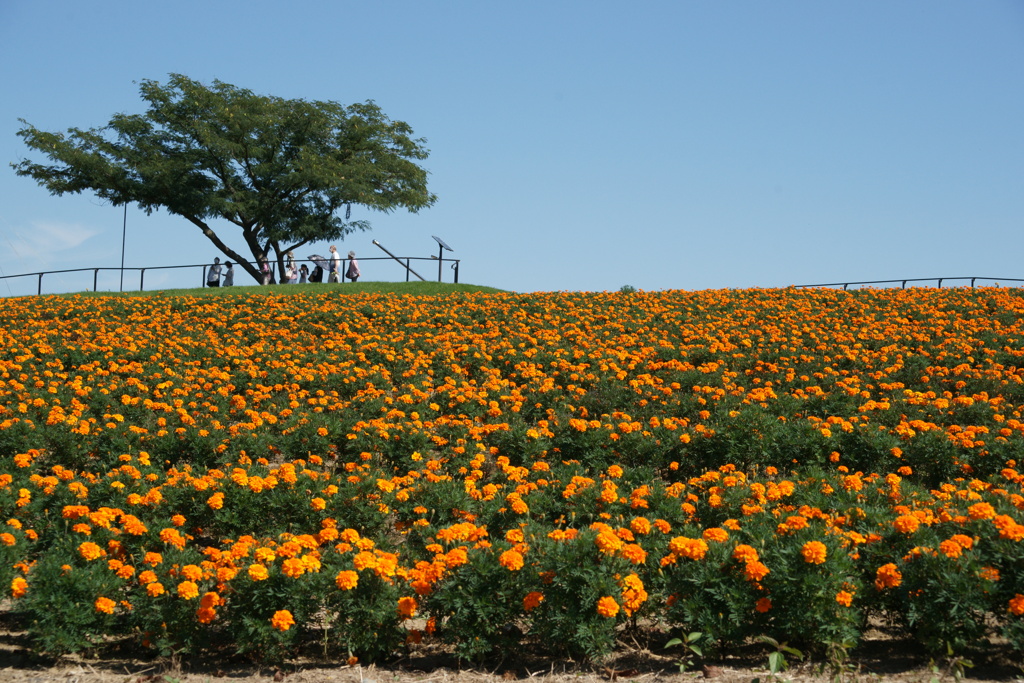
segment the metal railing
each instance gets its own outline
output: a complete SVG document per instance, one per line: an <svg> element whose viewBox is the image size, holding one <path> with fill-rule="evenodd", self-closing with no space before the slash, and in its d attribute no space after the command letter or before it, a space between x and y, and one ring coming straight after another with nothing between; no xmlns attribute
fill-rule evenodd
<svg viewBox="0 0 1024 683"><path fill-rule="evenodd" d="M1024 282L1024 279L1016 278L998 278L974 276L976 277L954 277L932 278L917 278L897 280L854 281L814 284L794 285L798 288L827 287L842 287L845 292L850 285L879 285L900 283L902 288L906 288L907 283L920 282L937 282L937 287L942 288L943 281L964 281L969 280L972 288L975 286L976 281L980 280L996 282Z"/></svg>
<svg viewBox="0 0 1024 683"><path fill-rule="evenodd" d="M37 278L36 287L36 295L42 295L44 275L93 272L93 284L92 291L97 291L100 272L112 271L123 273L130 272L139 272L139 291L145 291L145 275L148 270L200 269L201 276L198 286L206 287L206 276L211 263L166 266L130 267L102 267L67 269L35 272L0 276L0 282L20 278ZM405 282L409 281L410 273L423 280L411 267L411 261L439 262L438 257L370 257L360 258L359 262L396 260L405 268ZM441 282L441 266L448 262L454 273L454 282L458 284L460 259L440 259L438 277ZM314 261L307 259L295 259L296 264L306 263L315 265ZM344 280L348 259L343 259L341 275ZM249 274L244 271L236 271L236 275ZM326 273L323 280L327 281Z"/></svg>

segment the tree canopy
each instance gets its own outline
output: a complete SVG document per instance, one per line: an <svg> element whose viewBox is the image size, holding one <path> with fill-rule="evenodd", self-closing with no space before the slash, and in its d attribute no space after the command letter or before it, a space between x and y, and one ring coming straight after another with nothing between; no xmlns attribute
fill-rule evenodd
<svg viewBox="0 0 1024 683"><path fill-rule="evenodd" d="M145 114L115 114L105 127L86 130L71 128L65 134L41 131L24 121L18 133L28 147L47 156L51 164L23 160L12 165L18 175L31 177L53 194L92 192L114 204L136 203L148 213L162 208L195 224L221 251L260 282L262 263L273 259L282 273L286 253L311 242L340 239L353 231L370 229L366 220L350 220L352 204L387 213L401 207L413 212L432 205L437 197L427 190L427 172L415 162L427 158L429 152L407 123L390 120L373 101L344 106L338 103L265 96L215 80L211 87L174 73L166 84L144 79L140 85L141 98L149 104ZM230 248L209 224L220 217L240 228L252 261Z"/></svg>

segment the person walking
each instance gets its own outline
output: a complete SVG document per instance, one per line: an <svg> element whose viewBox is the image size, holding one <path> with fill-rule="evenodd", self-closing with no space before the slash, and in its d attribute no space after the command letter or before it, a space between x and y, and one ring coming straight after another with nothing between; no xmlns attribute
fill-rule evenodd
<svg viewBox="0 0 1024 683"><path fill-rule="evenodd" d="M233 286L233 276L234 278L233 264L228 260L225 264L225 271L222 286L227 287Z"/></svg>
<svg viewBox="0 0 1024 683"><path fill-rule="evenodd" d="M348 254L349 259L350 259L346 275L352 282L356 282L361 275L358 263L355 258L355 252L351 250Z"/></svg>
<svg viewBox="0 0 1024 683"><path fill-rule="evenodd" d="M328 248L331 254L330 258L331 260L331 267L328 281L331 282L336 283L340 282L341 261L340 256L337 251L336 246L332 245Z"/></svg>
<svg viewBox="0 0 1024 683"><path fill-rule="evenodd" d="M219 257L216 257L214 262L207 273L206 286L209 287L220 287L221 266Z"/></svg>

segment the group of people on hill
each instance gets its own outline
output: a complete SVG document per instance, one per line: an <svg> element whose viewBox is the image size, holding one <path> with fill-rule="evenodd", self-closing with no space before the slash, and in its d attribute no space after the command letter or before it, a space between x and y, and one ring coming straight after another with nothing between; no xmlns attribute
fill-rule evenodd
<svg viewBox="0 0 1024 683"><path fill-rule="evenodd" d="M320 282L322 278L322 268L317 264L312 275L307 265L303 262L297 269L293 253L290 251L286 253L285 284L303 284L309 282ZM222 266L219 257L216 257L206 275L206 287L224 287L233 286L234 272L232 262L226 261ZM328 277L328 282L341 283L341 266L342 260L335 246L331 244ZM347 253L349 262L345 275L353 283L362 275L353 250ZM269 261L263 260L261 266L263 284L276 284L273 271Z"/></svg>

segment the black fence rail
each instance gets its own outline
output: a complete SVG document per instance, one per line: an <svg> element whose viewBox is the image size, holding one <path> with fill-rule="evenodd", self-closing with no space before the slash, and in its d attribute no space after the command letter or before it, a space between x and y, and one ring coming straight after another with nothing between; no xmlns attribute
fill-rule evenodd
<svg viewBox="0 0 1024 683"><path fill-rule="evenodd" d="M974 287L977 280L1000 283L1001 282L1024 282L1024 279L1016 278L999 278L975 276L975 277L916 278L908 279L839 282L829 283L794 285L798 288L831 287L841 287L846 291L850 285L893 285L899 283L902 288L906 288L907 283L928 282L937 282L937 287L941 289L944 281L969 281L970 287Z"/></svg>
<svg viewBox="0 0 1024 683"><path fill-rule="evenodd" d="M93 273L92 291L97 291L101 272L121 272L119 291L124 291L124 277L125 273L138 274L138 291L145 291L145 276L147 271L176 270L191 270L199 272L200 278L197 286L206 287L207 273L212 264L207 263L166 266L132 267L98 267L55 270L0 276L0 282L22 278L36 278L36 295L43 295L43 276L76 273ZM360 263L378 261L398 261L405 271L405 282L410 281L410 275L414 275L421 280L425 280L411 266L412 261L425 261L438 265L438 282L442 282L443 265L448 263L453 271L453 281L458 284L460 260L434 257L390 257L365 257L358 259ZM311 259L295 259L296 264L309 263L311 272L317 264ZM344 278L348 259L343 259L342 267L339 277ZM236 270L236 276L249 276L245 271ZM326 273L323 280L327 281Z"/></svg>

